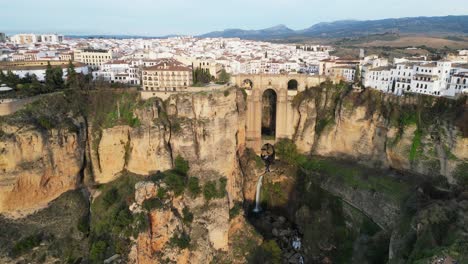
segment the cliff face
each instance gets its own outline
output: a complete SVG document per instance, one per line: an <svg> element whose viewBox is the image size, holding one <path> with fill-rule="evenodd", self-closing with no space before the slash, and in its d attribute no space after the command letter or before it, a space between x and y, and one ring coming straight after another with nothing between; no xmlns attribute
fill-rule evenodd
<svg viewBox="0 0 468 264"><path fill-rule="evenodd" d="M200 171L215 171L228 178L228 188L231 200L240 200L240 185L241 179L237 165L237 153L244 143L244 111L242 93L231 88L228 93L194 94L183 94L170 97L168 102L154 101L134 112L142 124L136 128L124 125L103 129L100 139L94 139L97 145L91 152L94 180L99 183L105 183L118 178L118 173L124 170L143 175L147 175L158 171L163 171L172 168L174 158L180 155L189 162L192 174L196 175ZM212 180L201 174L200 179Z"/></svg>
<svg viewBox="0 0 468 264"><path fill-rule="evenodd" d="M330 87L307 92L296 103L299 114L296 123L296 132L294 140L301 151L318 155L353 159L365 164L385 168L391 167L398 170L415 172L427 175L443 175L453 182L453 176L458 166L468 161L468 139L460 127L455 124L457 118L466 119L466 104L463 100L453 101L447 99L409 98L400 98L367 91L361 94L351 92L347 93Z"/></svg>
<svg viewBox="0 0 468 264"><path fill-rule="evenodd" d="M93 127L93 114L88 117L89 122L79 115L70 119L67 128L53 126L53 115L67 115L67 110L46 115L42 111L35 119L22 121L22 125L15 125L15 121L21 113L1 123L0 158L0 187L0 212L40 208L67 190L75 189L82 180L81 172L85 172L84 178L93 178L96 183L106 183L116 179L121 171L125 170L143 175L172 168L175 157L179 155L189 161L193 174L202 171L215 171L227 178L230 201L241 200L241 179L237 165L237 153L244 143L244 113L245 109L242 92L232 89L224 93L222 92L177 95L170 98L168 102L153 100L132 109L133 114L139 121L138 126L131 126L121 122L102 128ZM199 174L201 180L212 180L204 174ZM118 103L111 106L121 115ZM44 109L48 103L44 101Z"/></svg>
<svg viewBox="0 0 468 264"><path fill-rule="evenodd" d="M53 129L47 132L31 125L25 126L19 126L2 124L1 129L3 135L0 141L0 212L28 211L46 206L48 202L56 198L65 191L76 189L79 183L81 170L84 162L84 148L86 137L82 128L77 131L71 131L60 129Z"/></svg>

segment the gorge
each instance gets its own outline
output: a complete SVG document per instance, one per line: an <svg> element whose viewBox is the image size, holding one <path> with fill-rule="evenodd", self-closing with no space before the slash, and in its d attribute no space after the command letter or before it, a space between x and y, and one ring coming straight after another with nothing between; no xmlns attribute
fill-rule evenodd
<svg viewBox="0 0 468 264"><path fill-rule="evenodd" d="M266 175L263 160L248 146L246 126L248 115L247 94L243 88L235 87L220 91L174 94L164 101L157 98L142 101L137 92L106 89L87 91L66 91L43 97L15 114L0 118L0 221L2 229L0 236L0 263L101 263L112 256L123 263L281 263L295 256L290 241L298 232L302 242L301 253L306 263L426 263L433 258L450 257L462 263L468 260L468 126L467 101L465 96L455 100L422 96L397 97L368 90L355 92L346 85L324 82L299 92L292 98L291 105L295 112L289 125L293 132L289 139L275 138L275 147L278 158ZM252 214L257 199L260 203L262 214Z"/></svg>

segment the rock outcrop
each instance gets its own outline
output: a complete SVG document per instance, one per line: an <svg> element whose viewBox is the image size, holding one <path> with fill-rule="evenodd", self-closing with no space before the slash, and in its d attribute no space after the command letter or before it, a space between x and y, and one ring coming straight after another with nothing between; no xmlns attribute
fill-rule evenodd
<svg viewBox="0 0 468 264"><path fill-rule="evenodd" d="M296 123L295 143L302 152L330 157L349 158L373 167L388 168L419 173L426 175L444 175L450 182L454 182L453 174L459 165L468 162L468 138L455 123L457 116L457 110L466 120L466 103L463 98L455 102L448 99L410 98L398 97L367 91L361 94L351 92L347 94L334 88L324 88L315 91L306 93L297 107L299 113Z"/></svg>
<svg viewBox="0 0 468 264"><path fill-rule="evenodd" d="M81 172L84 165L84 154L86 135L83 129L72 131L61 129L53 129L49 131L45 131L31 125L19 126L4 124L0 128L4 134L0 139L0 212L11 212L9 213L32 211L43 207L66 191L76 189L79 184Z"/></svg>

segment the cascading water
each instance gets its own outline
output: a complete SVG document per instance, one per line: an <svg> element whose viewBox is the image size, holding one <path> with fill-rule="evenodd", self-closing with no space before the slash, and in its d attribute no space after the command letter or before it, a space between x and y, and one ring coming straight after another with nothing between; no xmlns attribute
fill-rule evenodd
<svg viewBox="0 0 468 264"><path fill-rule="evenodd" d="M256 196L255 209L254 207L253 212L257 213L261 211L260 202L260 196L262 184L263 176L262 174L259 179L257 183Z"/></svg>

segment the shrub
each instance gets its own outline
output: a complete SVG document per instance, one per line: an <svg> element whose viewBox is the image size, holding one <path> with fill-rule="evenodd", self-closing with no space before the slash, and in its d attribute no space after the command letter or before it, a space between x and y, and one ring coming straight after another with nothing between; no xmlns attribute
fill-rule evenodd
<svg viewBox="0 0 468 264"><path fill-rule="evenodd" d="M29 251L35 247L39 246L42 240L42 238L41 234L35 234L37 235L32 235L24 238L17 242L14 246L10 254L14 257L18 256L28 251Z"/></svg>
<svg viewBox="0 0 468 264"><path fill-rule="evenodd" d="M97 242L92 244L89 257L91 261L91 263L102 263L102 261L105 257L105 252L107 247L107 243L104 241L97 241Z"/></svg>
<svg viewBox="0 0 468 264"><path fill-rule="evenodd" d="M183 192L185 188L185 182L186 176L178 173L174 171L169 171L164 174L166 175L164 180L170 190L172 190L176 196L181 195Z"/></svg>
<svg viewBox="0 0 468 264"><path fill-rule="evenodd" d="M216 187L216 183L213 181L208 181L205 185L203 189L203 194L206 200L210 200L216 197L217 195Z"/></svg>
<svg viewBox="0 0 468 264"><path fill-rule="evenodd" d="M183 221L185 224L189 224L193 222L193 213L191 213L187 207L184 207L183 210Z"/></svg>
<svg viewBox="0 0 468 264"><path fill-rule="evenodd" d="M306 161L306 157L300 154L299 153L295 144L292 140L288 139L280 139L275 145L275 149L276 153L280 159L292 165L299 165L304 164Z"/></svg>
<svg viewBox="0 0 468 264"><path fill-rule="evenodd" d="M256 248L249 258L247 262L252 264L256 263L263 263L280 264L281 262L281 254L282 254L281 250L278 245L274 240L271 240L264 242L261 246Z"/></svg>
<svg viewBox="0 0 468 264"><path fill-rule="evenodd" d="M150 198L152 199L145 200L142 205L144 209L148 210L146 211L151 211L153 209L158 209L163 207L163 204L159 198Z"/></svg>
<svg viewBox="0 0 468 264"><path fill-rule="evenodd" d="M242 204L240 202L236 202L233 207L233 208L230 209L229 214L230 219L232 219L236 217L241 212L242 208Z"/></svg>
<svg viewBox="0 0 468 264"><path fill-rule="evenodd" d="M166 189L161 187L160 189L159 187L157 194L157 199L158 197L161 201L162 200L166 199L167 195L167 191Z"/></svg>
<svg viewBox="0 0 468 264"><path fill-rule="evenodd" d="M104 202L106 206L109 206L115 203L115 201L120 200L120 196L117 189L116 188L112 188L104 194L103 199Z"/></svg>
<svg viewBox="0 0 468 264"><path fill-rule="evenodd" d="M468 188L468 162L463 162L462 164L458 165L454 173L454 176L457 181L459 185L463 186L464 188Z"/></svg>
<svg viewBox="0 0 468 264"><path fill-rule="evenodd" d="M174 235L170 240L170 244L179 248L182 249L188 248L190 244L190 237L185 233L183 233L178 236L175 233Z"/></svg>
<svg viewBox="0 0 468 264"><path fill-rule="evenodd" d="M224 198L227 193L226 189L227 183L227 179L224 177L223 177L219 179L219 187L217 193L217 198Z"/></svg>
<svg viewBox="0 0 468 264"><path fill-rule="evenodd" d="M188 161L187 161L179 155L178 155L175 160L174 163L174 170L179 173L185 175L188 173L189 169L189 165Z"/></svg>
<svg viewBox="0 0 468 264"><path fill-rule="evenodd" d="M156 183L162 180L164 180L165 176L165 174L159 171L154 174L152 174L149 178L151 181Z"/></svg>
<svg viewBox="0 0 468 264"><path fill-rule="evenodd" d="M221 198L225 197L226 193L227 179L223 177L219 179L219 183L218 187L215 181L208 181L205 185L203 189L203 194L206 200L210 200L216 198Z"/></svg>
<svg viewBox="0 0 468 264"><path fill-rule="evenodd" d="M147 230L149 226L149 222L148 217L146 213L141 212L141 213L136 214L134 217L135 230L138 232L143 232ZM138 234L137 234L133 236L136 237L137 237Z"/></svg>
<svg viewBox="0 0 468 264"><path fill-rule="evenodd" d="M188 187L189 193L190 193L192 197L197 197L201 192L201 188L199 184L199 179L195 177L190 177L188 181Z"/></svg>
<svg viewBox="0 0 468 264"><path fill-rule="evenodd" d="M86 235L89 234L89 230L90 226L89 225L89 216L88 214L84 214L79 220L77 225L77 229L81 232Z"/></svg>

